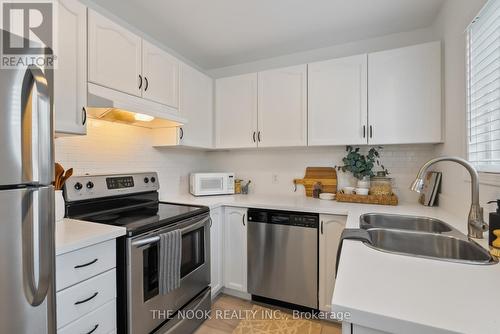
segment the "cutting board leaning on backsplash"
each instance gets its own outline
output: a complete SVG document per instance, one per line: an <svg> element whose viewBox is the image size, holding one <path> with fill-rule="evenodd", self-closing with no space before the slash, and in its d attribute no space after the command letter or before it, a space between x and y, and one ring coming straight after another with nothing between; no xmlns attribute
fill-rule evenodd
<svg viewBox="0 0 500 334"><path fill-rule="evenodd" d="M314 184L320 183L322 187L322 192L331 193L337 193L337 174L335 168L331 167L307 167L304 178L300 179L294 179L294 184L296 185L300 184L304 186L306 191L306 196L312 197Z"/></svg>

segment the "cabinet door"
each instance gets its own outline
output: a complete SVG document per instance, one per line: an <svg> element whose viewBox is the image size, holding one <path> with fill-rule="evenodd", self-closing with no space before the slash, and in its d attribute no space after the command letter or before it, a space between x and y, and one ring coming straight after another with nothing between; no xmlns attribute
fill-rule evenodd
<svg viewBox="0 0 500 334"><path fill-rule="evenodd" d="M143 40L142 45L143 52L142 56L143 64L143 77L144 81L142 86L143 92L143 97L162 104L168 105L174 108L178 108L179 104L179 64L178 60L158 47L148 42Z"/></svg>
<svg viewBox="0 0 500 334"><path fill-rule="evenodd" d="M442 118L441 103L441 42L433 42L424 44L374 53L368 55L368 89L369 143L374 144L438 143L442 140L441 134L442 130L441 125Z"/></svg>
<svg viewBox="0 0 500 334"><path fill-rule="evenodd" d="M224 217L222 216L223 212L223 208L217 208L210 211L210 216L212 220L211 228L210 233L210 244L211 252L210 256L211 264L211 289L212 297L216 295L220 290L223 286L222 258L223 238L223 233L222 226Z"/></svg>
<svg viewBox="0 0 500 334"><path fill-rule="evenodd" d="M308 146L323 145L332 145L367 144L367 56L365 54L308 64Z"/></svg>
<svg viewBox="0 0 500 334"><path fill-rule="evenodd" d="M226 207L224 215L224 274L224 287L247 293L247 208L238 208Z"/></svg>
<svg viewBox="0 0 500 334"><path fill-rule="evenodd" d="M261 147L307 146L307 65L297 66L262 72L258 72L258 146Z"/></svg>
<svg viewBox="0 0 500 334"><path fill-rule="evenodd" d="M216 148L238 148L257 147L257 142L256 134L257 128L257 73L252 73L238 76L218 79L216 81Z"/></svg>
<svg viewBox="0 0 500 334"><path fill-rule="evenodd" d="M337 252L340 238L346 224L346 216L326 215L320 215L319 257L319 309L327 312L331 311L331 305L335 281L335 272Z"/></svg>
<svg viewBox="0 0 500 334"><path fill-rule="evenodd" d="M187 118L189 122L181 127L179 135L181 144L188 146L208 148L213 148L213 80L209 77L197 70L185 64L181 64L181 80L180 101L180 111L183 117Z"/></svg>
<svg viewBox="0 0 500 334"><path fill-rule="evenodd" d="M54 91L55 131L58 133L81 134L86 134L86 113L84 108L87 104L87 8L77 0L60 0L57 2L58 8L58 23L57 36L58 40L57 59L57 67L54 72Z"/></svg>
<svg viewBox="0 0 500 334"><path fill-rule="evenodd" d="M88 29L89 81L100 85L134 95L141 96L141 57L142 52L141 43L141 38L132 33L119 25L92 10L88 10Z"/></svg>

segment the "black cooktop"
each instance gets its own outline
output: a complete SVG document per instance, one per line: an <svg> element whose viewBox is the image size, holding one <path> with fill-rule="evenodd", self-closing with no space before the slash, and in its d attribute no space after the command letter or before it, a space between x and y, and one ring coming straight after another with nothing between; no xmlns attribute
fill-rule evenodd
<svg viewBox="0 0 500 334"><path fill-rule="evenodd" d="M127 230L127 235L132 236L172 224L191 217L209 212L209 208L202 206L194 206L181 204L161 202L158 201L157 193L147 193L135 195L115 198L102 199L80 203L70 204L66 206L66 217L71 218L80 219L93 222L125 227Z"/></svg>

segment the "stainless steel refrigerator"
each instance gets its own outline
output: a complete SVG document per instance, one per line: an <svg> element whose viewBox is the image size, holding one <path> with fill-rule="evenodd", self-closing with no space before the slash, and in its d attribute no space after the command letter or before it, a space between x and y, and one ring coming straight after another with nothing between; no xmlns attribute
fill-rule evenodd
<svg viewBox="0 0 500 334"><path fill-rule="evenodd" d="M56 318L55 303L55 247L54 190L52 184L54 177L52 100L53 82L53 70L45 70L34 66L26 69L0 69L0 334L35 334L55 333Z"/></svg>

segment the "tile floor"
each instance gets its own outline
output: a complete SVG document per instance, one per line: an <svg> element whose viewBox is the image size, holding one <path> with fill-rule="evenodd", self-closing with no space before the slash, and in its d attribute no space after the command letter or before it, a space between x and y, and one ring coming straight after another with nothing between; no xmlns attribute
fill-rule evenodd
<svg viewBox="0 0 500 334"><path fill-rule="evenodd" d="M298 322L304 321L302 319L296 320L290 320L284 325L288 327L272 330L273 326L267 326L259 328L256 325L254 329L247 327L248 319L241 319L242 316L253 314L249 310L255 310L260 309L259 306L263 306L267 309L276 309L269 305L257 304L253 302L222 294L213 302L212 309L212 314L221 314L228 315L228 317L214 317L204 322L200 328L194 333L197 334L259 333L272 334L276 333L285 334L303 334L303 330L297 331ZM312 334L341 334L341 325L335 323L324 321L313 320L308 324L310 328L308 332ZM246 323L239 324L243 321Z"/></svg>

